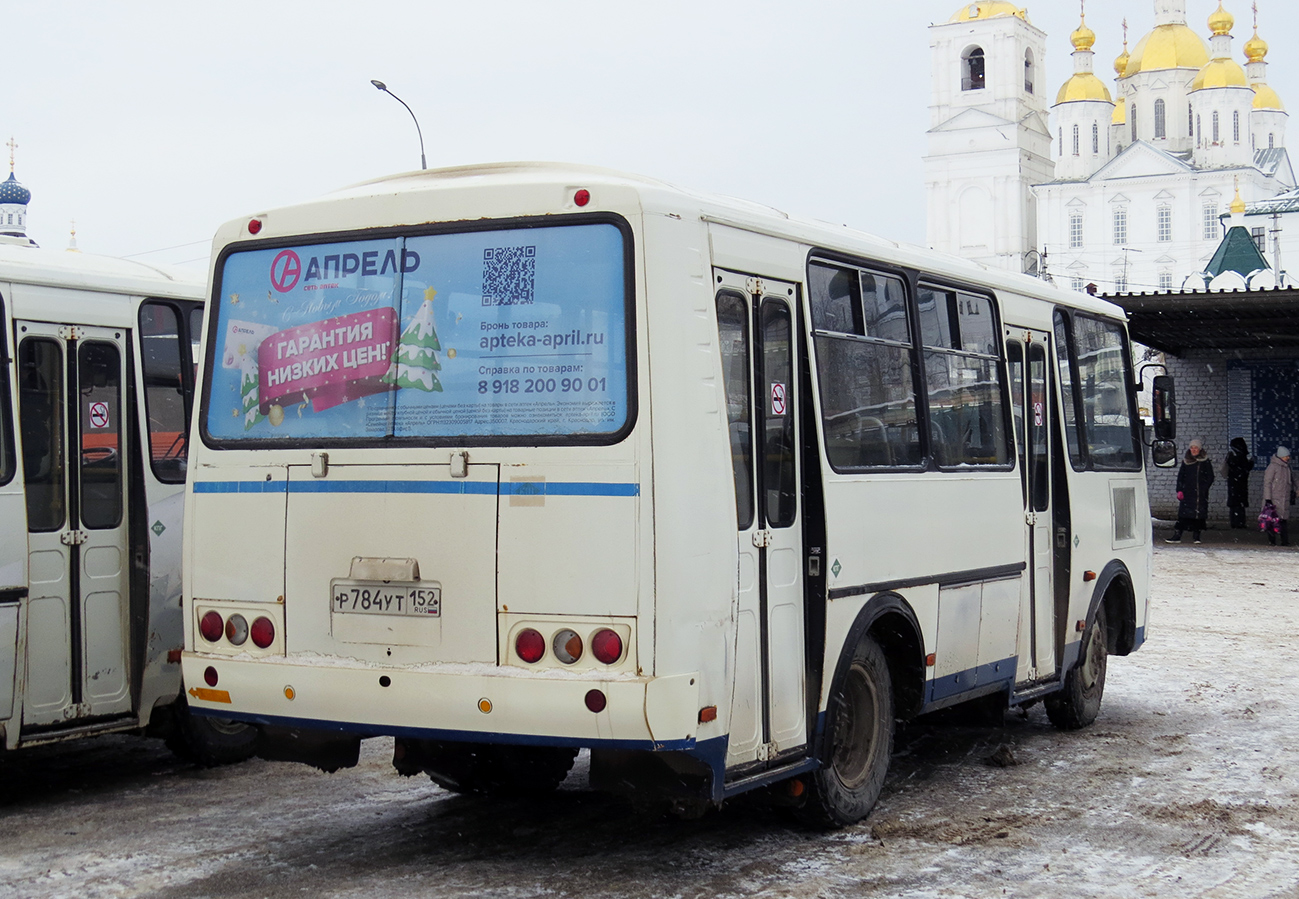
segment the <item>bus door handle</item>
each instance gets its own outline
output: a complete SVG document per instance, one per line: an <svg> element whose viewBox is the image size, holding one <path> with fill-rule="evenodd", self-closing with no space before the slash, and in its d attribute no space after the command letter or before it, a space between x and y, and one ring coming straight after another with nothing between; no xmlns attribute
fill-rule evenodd
<svg viewBox="0 0 1299 899"><path fill-rule="evenodd" d="M1067 530L1064 528L1058 528L1056 532L1055 542L1057 549L1064 549L1067 547L1068 539Z"/></svg>

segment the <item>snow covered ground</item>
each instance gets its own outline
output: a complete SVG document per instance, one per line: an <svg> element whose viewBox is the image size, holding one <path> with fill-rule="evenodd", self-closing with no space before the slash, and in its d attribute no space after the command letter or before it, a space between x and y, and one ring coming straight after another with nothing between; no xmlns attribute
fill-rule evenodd
<svg viewBox="0 0 1299 899"><path fill-rule="evenodd" d="M107 738L0 758L0 897L368 897L787 897L1215 897L1299 897L1299 556L1289 551L1234 547L1211 540L1201 547L1158 545L1150 643L1130 658L1112 658L1101 718L1088 730L1063 735L1050 728L1040 707L1007 716L1004 728L915 723L900 734L890 778L876 811L861 825L828 835L800 830L779 811L741 802L691 823L645 815L619 800L586 791L580 769L552 800L532 804L453 796L421 778L402 779L390 767L391 741L368 741L358 768L330 776L296 765L260 762L209 771L175 761L159 743L135 738ZM1004 744L1019 764L998 768L986 760Z"/></svg>

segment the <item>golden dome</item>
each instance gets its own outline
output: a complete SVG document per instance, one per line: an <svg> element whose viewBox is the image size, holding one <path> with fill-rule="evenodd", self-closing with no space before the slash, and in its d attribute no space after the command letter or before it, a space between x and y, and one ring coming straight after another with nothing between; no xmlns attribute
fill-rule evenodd
<svg viewBox="0 0 1299 899"><path fill-rule="evenodd" d="M1126 47L1114 63L1114 69L1117 75L1121 78L1125 76L1130 59L1130 55Z"/></svg>
<svg viewBox="0 0 1299 899"><path fill-rule="evenodd" d="M1246 212L1247 208L1246 204L1240 196L1239 185L1237 184L1235 193L1235 197L1228 210L1233 214L1242 214Z"/></svg>
<svg viewBox="0 0 1299 899"><path fill-rule="evenodd" d="M1082 51L1091 50L1095 43L1096 37L1095 33L1085 25L1085 18L1080 24L1079 28L1071 34L1071 41L1075 51Z"/></svg>
<svg viewBox="0 0 1299 899"><path fill-rule="evenodd" d="M1120 97L1119 100L1115 105L1111 121L1111 125L1126 125L1127 121L1127 113L1126 102Z"/></svg>
<svg viewBox="0 0 1299 899"><path fill-rule="evenodd" d="M1209 51L1205 41L1186 25L1167 24L1157 26L1138 43L1127 64L1125 75L1131 76L1141 72L1164 70L1178 68L1203 68L1209 61Z"/></svg>
<svg viewBox="0 0 1299 899"><path fill-rule="evenodd" d="M1003 0L981 0L965 5L949 19L949 23L986 19L1008 16L1017 17L1027 22L1027 11L1010 2Z"/></svg>
<svg viewBox="0 0 1299 899"><path fill-rule="evenodd" d="M1061 87L1056 100L1057 104L1074 101L1097 100L1112 102L1109 90L1099 78L1091 73L1076 73Z"/></svg>
<svg viewBox="0 0 1299 899"><path fill-rule="evenodd" d="M1274 89L1263 83L1254 84L1255 96L1253 102L1253 108L1257 110L1267 110L1284 111L1284 106L1279 96Z"/></svg>
<svg viewBox="0 0 1299 899"><path fill-rule="evenodd" d="M1240 65L1230 58L1219 58L1210 61L1201 69L1192 83L1191 90L1196 91L1208 89L1227 87L1247 87L1248 83L1244 70Z"/></svg>
<svg viewBox="0 0 1299 899"><path fill-rule="evenodd" d="M1219 7L1208 19L1208 24L1211 31L1214 35L1225 35L1230 34L1235 22L1234 17L1228 12L1224 8L1220 0Z"/></svg>
<svg viewBox="0 0 1299 899"><path fill-rule="evenodd" d="M1262 39L1255 30L1254 36L1245 43L1244 48L1244 52L1246 57L1249 62L1260 62L1264 60L1267 55L1269 48L1267 42Z"/></svg>

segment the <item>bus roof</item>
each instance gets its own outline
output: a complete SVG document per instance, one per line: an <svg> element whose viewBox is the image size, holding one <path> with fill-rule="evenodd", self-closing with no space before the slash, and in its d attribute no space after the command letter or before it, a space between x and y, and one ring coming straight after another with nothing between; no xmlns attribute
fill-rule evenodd
<svg viewBox="0 0 1299 899"><path fill-rule="evenodd" d="M357 203L359 215L356 227L380 227L372 200L410 200L415 195L480 188L562 187L566 194L577 187L614 187L634 192L643 212L681 215L685 212L721 224L913 268L958 281L970 281L1025 296L1031 296L1120 319L1126 318L1121 307L1089 295L1057 287L1032 276L1000 270L954 256L826 222L792 216L780 210L754 202L682 188L658 179L591 166L549 162L497 162L394 174L348 186L313 201L240 218L223 226L217 234L217 245L251 238L244 226L251 217L274 219L279 226L304 225L300 233L344 230L324 210L338 201ZM556 203L553 213L577 211ZM420 224L416 221L388 221L387 225ZM266 229L259 236L270 236Z"/></svg>
<svg viewBox="0 0 1299 899"><path fill-rule="evenodd" d="M205 298L206 286L204 275L175 267L154 265L127 259L11 244L0 242L0 283L37 285L145 297L201 300Z"/></svg>

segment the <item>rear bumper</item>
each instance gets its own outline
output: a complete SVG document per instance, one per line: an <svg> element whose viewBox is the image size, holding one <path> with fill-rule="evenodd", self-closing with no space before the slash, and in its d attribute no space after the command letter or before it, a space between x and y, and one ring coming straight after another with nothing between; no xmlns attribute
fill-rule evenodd
<svg viewBox="0 0 1299 899"><path fill-rule="evenodd" d="M482 742L685 751L695 747L698 709L698 675L602 680L594 676L533 676L515 669L479 672L395 669L349 666L334 658L323 665L287 660L250 660L185 652L181 660L186 685L205 685L205 670L212 667L218 675L215 687L188 686L189 704L193 712L255 723L348 732L369 736L385 735ZM608 703L600 713L589 712L584 698L591 689L603 692ZM483 699L491 704L488 713L480 710Z"/></svg>

